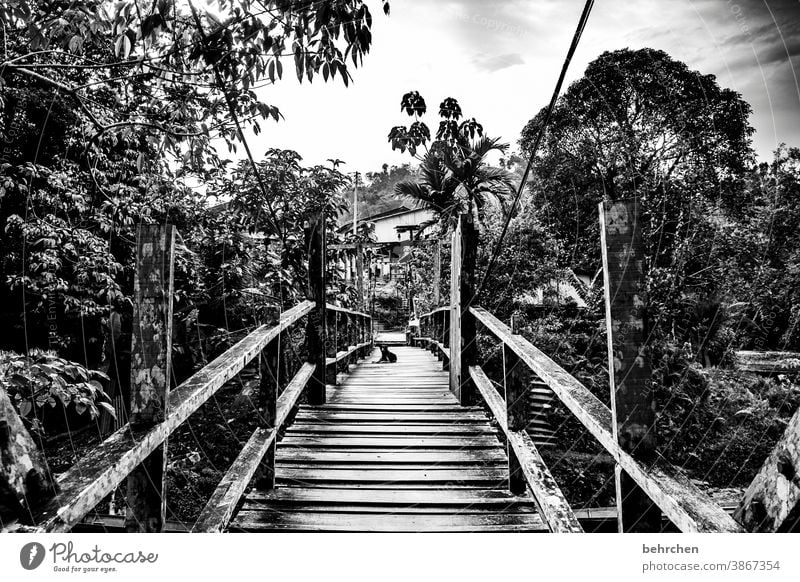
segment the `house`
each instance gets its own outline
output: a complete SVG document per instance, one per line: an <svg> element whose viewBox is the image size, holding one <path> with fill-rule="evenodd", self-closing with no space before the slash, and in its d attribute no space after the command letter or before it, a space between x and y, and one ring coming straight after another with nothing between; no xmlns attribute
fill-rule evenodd
<svg viewBox="0 0 800 582"><path fill-rule="evenodd" d="M372 264L373 275L392 278L399 276L403 272L400 266L402 258L409 253L413 241L428 233L436 216L432 210L425 208L409 208L405 206L400 207L358 219L357 227L368 223L374 226L375 243L380 245ZM345 234L353 229L352 220L339 226L339 232Z"/></svg>

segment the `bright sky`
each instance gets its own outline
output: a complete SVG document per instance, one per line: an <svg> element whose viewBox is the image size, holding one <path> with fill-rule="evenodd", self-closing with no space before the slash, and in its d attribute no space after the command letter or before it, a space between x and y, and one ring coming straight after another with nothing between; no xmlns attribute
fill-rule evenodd
<svg viewBox="0 0 800 582"><path fill-rule="evenodd" d="M392 152L386 136L393 125L408 124L410 119L399 111L400 98L408 90L419 90L430 108L424 119L433 132L438 124L438 103L448 95L457 98L466 117L476 117L491 136L499 136L516 147L521 128L548 101L583 5L584 0L391 0L391 15L385 18L379 1L369 2L373 17L373 47L362 68L350 70L356 82L346 89L338 78L335 82L298 83L292 66L279 84L263 91L262 99L280 108L286 120L268 124L260 135L247 138L257 156L270 147L296 149L308 164L325 163L329 157L345 160L344 172L379 170L383 163L398 164L412 160L410 156ZM661 49L698 71L717 75L719 84L738 90L753 108L754 146L762 160L781 142L800 147L800 0L597 0L566 82L580 78L587 64L605 50L648 47Z"/></svg>

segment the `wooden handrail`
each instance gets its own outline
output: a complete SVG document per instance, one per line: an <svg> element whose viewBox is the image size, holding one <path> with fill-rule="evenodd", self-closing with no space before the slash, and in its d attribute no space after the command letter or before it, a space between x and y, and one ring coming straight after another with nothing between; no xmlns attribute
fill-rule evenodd
<svg viewBox="0 0 800 582"><path fill-rule="evenodd" d="M523 430L510 430L508 426L506 402L497 391L480 366L469 366L469 372L478 390L483 397L519 460L521 470L532 491L544 519L553 533L580 533L584 531L529 435Z"/></svg>
<svg viewBox="0 0 800 582"><path fill-rule="evenodd" d="M448 304L447 306L443 306L435 309L427 313L423 314L419 316L419 319L421 319L429 317L434 314L437 313L444 311L449 311L451 307Z"/></svg>
<svg viewBox="0 0 800 582"><path fill-rule="evenodd" d="M340 362L348 358L359 351L368 346L371 345L371 342L363 342L356 345L351 345L345 350L338 351L335 357L330 357L326 358L326 367Z"/></svg>
<svg viewBox="0 0 800 582"><path fill-rule="evenodd" d="M300 369L278 398L276 419L274 427L256 429L214 492L192 528L191 532L221 532L226 528L240 499L256 472L269 447L276 438L278 430L285 422L313 373L316 365L306 362Z"/></svg>
<svg viewBox="0 0 800 582"><path fill-rule="evenodd" d="M356 311L346 308L338 306L328 303L326 303L326 309L337 312L366 318L367 319L372 319L372 315L362 312Z"/></svg>
<svg viewBox="0 0 800 582"><path fill-rule="evenodd" d="M744 532L743 528L708 496L697 487L679 470L659 456L650 466L645 466L621 449L613 435L611 411L581 383L523 337L512 333L511 329L482 307L471 307L470 311L478 321L506 345L535 373L539 376L564 404L648 495L651 499L682 532Z"/></svg>
<svg viewBox="0 0 800 582"><path fill-rule="evenodd" d="M256 429L212 495L192 529L192 532L221 532L228 526L239 500L259 468L277 437L278 431L285 422L303 390L311 378L316 368L314 364L306 363L294 377L277 400L275 420L271 425ZM343 361L347 361L372 344L371 340L348 345L346 349L338 351L334 357L325 358L325 368L331 367L331 373L335 376L335 365ZM355 318L372 319L368 314L351 310L330 304L326 304L327 310ZM349 335L348 339L356 339L354 335ZM336 343L336 333L332 337Z"/></svg>
<svg viewBox="0 0 800 582"><path fill-rule="evenodd" d="M278 325L271 326L262 325L169 393L167 416L162 423L144 428L134 428L126 424L76 463L57 480L62 491L34 514L34 530L48 532L65 532L78 522L115 488L179 426L226 383L246 366L271 342L284 330L294 324L314 308L313 302L305 301L281 314Z"/></svg>

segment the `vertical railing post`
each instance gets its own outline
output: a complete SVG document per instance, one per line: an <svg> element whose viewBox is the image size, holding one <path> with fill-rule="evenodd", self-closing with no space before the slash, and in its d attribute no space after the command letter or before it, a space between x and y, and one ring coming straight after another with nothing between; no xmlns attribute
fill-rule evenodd
<svg viewBox="0 0 800 582"><path fill-rule="evenodd" d="M450 373L450 389L462 405L468 405L472 403L475 391L469 375L462 372L475 362L476 349L475 340L476 331L474 317L468 312L473 300L477 237L471 212L459 216L458 226L453 234L451 268Z"/></svg>
<svg viewBox="0 0 800 582"><path fill-rule="evenodd" d="M433 272L432 299L433 309L440 307L441 297L441 250L442 244L441 239L437 239L434 246L433 257Z"/></svg>
<svg viewBox="0 0 800 582"><path fill-rule="evenodd" d="M338 323L339 313L330 309L326 314L327 328L327 338L325 344L326 370L325 381L327 385L335 386L338 366L338 362L335 361L339 343L339 330ZM328 358L333 358L332 364L327 364Z"/></svg>
<svg viewBox="0 0 800 582"><path fill-rule="evenodd" d="M130 425L134 428L148 427L163 422L166 417L171 374L171 350L173 295L173 273L175 242L174 225L140 225L137 233L132 342L131 353L131 406ZM165 481L167 440L131 472L127 480L127 508L125 525L127 532L158 532L163 530L166 513Z"/></svg>
<svg viewBox="0 0 800 582"><path fill-rule="evenodd" d="M308 314L306 330L307 357L309 362L316 366L307 388L309 404L317 405L326 403L326 386L325 382L326 372L326 326L325 235L325 221L324 212L320 211L311 218L305 228L305 238L308 260L308 280L307 299L315 303L314 309Z"/></svg>
<svg viewBox="0 0 800 582"><path fill-rule="evenodd" d="M425 317L425 331L422 335L430 340L422 346L433 354L435 355L436 351L434 343L436 340L436 326L437 320L435 314L432 314Z"/></svg>
<svg viewBox="0 0 800 582"><path fill-rule="evenodd" d="M345 314L344 319L346 327L346 331L345 335L346 339L346 350L350 352L350 348L356 346L358 342L355 332L356 328L356 315ZM346 361L346 371L349 371L349 365L357 363L358 357L356 350L353 350L347 358Z"/></svg>
<svg viewBox="0 0 800 582"><path fill-rule="evenodd" d="M442 330L443 312L436 312L429 316L429 322L431 342L430 341L429 348L431 353L437 356L437 359L442 360L441 351L435 342L442 342Z"/></svg>
<svg viewBox="0 0 800 582"><path fill-rule="evenodd" d="M361 344L365 341L366 333L366 321L364 316L360 315L355 317L356 335L356 339L357 345ZM364 357L364 348L359 348L357 351L358 357L359 359Z"/></svg>
<svg viewBox="0 0 800 582"><path fill-rule="evenodd" d="M368 311L368 307L365 295L364 286L364 251L362 243L356 243L356 255L355 259L356 267L356 277L358 304L356 311Z"/></svg>
<svg viewBox="0 0 800 582"><path fill-rule="evenodd" d="M520 362L519 356L504 343L503 348L504 381L505 389L505 399L507 411L507 426L510 431L519 431L526 430L529 421L528 390L532 380L532 375L527 366ZM507 444L507 454L509 461L509 490L516 494L523 494L527 486L519 461L511 446ZM519 334L519 316L512 316L511 323L512 334Z"/></svg>
<svg viewBox="0 0 800 582"><path fill-rule="evenodd" d="M599 208L603 270L604 275L609 375L614 436L622 449L644 463L654 460L656 454L655 411L649 356L646 346L645 312L646 308L642 224L638 201L629 199L606 203L601 202ZM616 486L619 532L659 531L661 527L661 514L659 509L622 469L616 466Z"/></svg>
<svg viewBox="0 0 800 582"><path fill-rule="evenodd" d="M258 395L259 427L267 429L279 429L276 425L277 409L277 401L280 383L281 332L278 337L266 346L260 355L260 383ZM259 469L255 477L256 484L261 489L273 489L275 485L275 466L276 438L272 442L267 452L260 463ZM277 326L280 321L273 317L272 324Z"/></svg>
<svg viewBox="0 0 800 582"><path fill-rule="evenodd" d="M456 395L460 391L461 335L461 327L460 306L461 302L460 293L461 265L461 247L462 241L460 220L452 234L451 243L451 268L450 291L450 316L449 343L450 349L449 368L450 372L449 381L450 390Z"/></svg>
<svg viewBox="0 0 800 582"><path fill-rule="evenodd" d="M450 340L450 324L452 312L452 308L441 311L443 321L442 338L443 345L450 350L451 343ZM443 366L443 370L449 370L449 366L450 358L442 356Z"/></svg>

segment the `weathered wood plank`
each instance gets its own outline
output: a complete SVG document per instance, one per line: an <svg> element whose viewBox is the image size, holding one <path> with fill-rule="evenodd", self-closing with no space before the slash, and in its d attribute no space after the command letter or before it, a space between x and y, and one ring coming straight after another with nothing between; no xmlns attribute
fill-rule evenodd
<svg viewBox="0 0 800 582"><path fill-rule="evenodd" d="M501 428L505 432L509 446L514 452L519 463L520 469L532 491L545 521L553 532L566 533L584 532L570 506L528 434L520 429L515 430L510 427L506 418L507 410L506 404L483 371L479 366L471 366L469 370L477 389L485 400Z"/></svg>
<svg viewBox="0 0 800 582"><path fill-rule="evenodd" d="M477 237L471 212L460 215L458 225L453 234L453 241L451 263L451 297L450 342L450 389L461 404L468 405L474 400L474 388L470 377L466 372L467 367L473 364L476 356L475 335L475 326L474 317L468 312L473 300L477 243Z"/></svg>
<svg viewBox="0 0 800 582"><path fill-rule="evenodd" d="M352 404L327 403L315 409L325 412L339 411L358 412L454 412L458 412L463 409L459 405L449 403L433 405L419 404L395 404L385 403L378 404L362 403L358 401ZM476 408L474 409L467 409L477 412L481 409Z"/></svg>
<svg viewBox="0 0 800 582"><path fill-rule="evenodd" d="M450 293L450 303L449 352L448 365L450 390L457 399L460 390L461 378L461 309L462 303L460 295L461 291L460 281L462 274L461 262L463 257L461 247L463 243L460 221L451 237L452 243Z"/></svg>
<svg viewBox="0 0 800 582"><path fill-rule="evenodd" d="M317 514L270 512L258 511L240 515L235 526L242 531L279 531L283 530L304 531L325 531L330 532L343 531L366 532L481 532L500 531L504 532L521 531L548 531L537 514L517 514L503 513L483 515L356 515L345 513L329 513Z"/></svg>
<svg viewBox="0 0 800 582"><path fill-rule="evenodd" d="M520 514L528 514L538 517L538 511L535 504L531 499L513 504L513 510L507 502L504 507L500 504L453 505L413 504L390 505L351 504L341 502L334 506L326 504L286 504L267 501L253 501L248 498L240 510L242 514L247 515L253 512L272 512L313 514L344 513L359 516L379 514L384 515L424 515L429 516L438 515L442 516L491 515L501 513Z"/></svg>
<svg viewBox="0 0 800 582"><path fill-rule="evenodd" d="M800 530L800 409L797 410L788 424L782 437L768 457L746 491L734 514L735 518L749 531L758 532L794 531Z"/></svg>
<svg viewBox="0 0 800 582"><path fill-rule="evenodd" d="M134 279L134 299L130 378L131 390L130 424L135 427L144 427L163 422L167 413L171 373L172 330L174 283L173 271L175 244L175 229L173 225L144 224L139 226L137 233L136 273ZM153 452L130 472L127 479L126 530L130 532L160 532L166 519L166 492L164 478L166 471L166 438Z"/></svg>
<svg viewBox="0 0 800 582"><path fill-rule="evenodd" d="M359 308L364 310L368 309L364 283L364 250L363 243L356 243L356 288ZM368 316L365 320L370 320Z"/></svg>
<svg viewBox="0 0 800 582"><path fill-rule="evenodd" d="M435 309L431 311L424 314L420 315L420 318L426 318L431 316L434 314L446 311L450 311L451 307L450 305L446 305Z"/></svg>
<svg viewBox="0 0 800 582"><path fill-rule="evenodd" d="M259 361L259 369L260 373L259 382L258 401L259 427L268 431L277 428L276 423L278 388L280 384L280 373L281 335L261 351ZM260 456L261 461L256 470L256 477L261 487L266 488L273 488L275 480L274 468L275 460L275 443L274 438L271 443L267 445L266 451Z"/></svg>
<svg viewBox="0 0 800 582"><path fill-rule="evenodd" d="M118 485L129 473L226 382L238 373L270 342L282 331L307 314L314 305L309 302L304 302L281 314L280 325L275 327L261 326L169 393L168 413L164 422L153 427L137 428L126 425L112 435L62 475L58 481L62 492L33 517L39 531L66 532Z"/></svg>
<svg viewBox="0 0 800 582"><path fill-rule="evenodd" d="M513 495L506 491L495 490L445 489L410 490L374 490L335 488L285 488L269 491L255 491L248 496L248 501L288 503L336 503L375 505L394 505L411 504L423 506L430 505L455 505L459 506L480 505L508 506L513 503L532 503L532 498Z"/></svg>
<svg viewBox="0 0 800 582"><path fill-rule="evenodd" d="M456 436L437 435L433 437L420 437L411 435L371 436L344 435L340 436L295 436L290 433L281 442L281 448L300 447L306 448L315 447L331 449L336 448L346 448L352 450L366 450L378 448L398 447L404 450L417 450L449 449L466 450L477 448L496 448L498 444L496 436L476 436L466 439Z"/></svg>
<svg viewBox="0 0 800 582"><path fill-rule="evenodd" d="M432 299L434 305L439 305L441 298L441 254L442 248L441 239L437 239L434 247L433 256L433 280Z"/></svg>
<svg viewBox="0 0 800 582"><path fill-rule="evenodd" d="M309 362L315 365L315 370L308 388L308 401L313 404L323 404L326 400L326 344L328 340L326 304L326 289L325 270L326 252L325 219L324 212L318 212L309 222L304 229L306 249L308 260L308 279L307 300L314 302L314 309L308 314L306 330L306 343Z"/></svg>
<svg viewBox="0 0 800 582"><path fill-rule="evenodd" d="M248 440L205 506L192 528L192 532L219 532L224 530L227 526L241 497L257 470L259 464L274 443L277 433L277 428L257 428Z"/></svg>
<svg viewBox="0 0 800 582"><path fill-rule="evenodd" d="M291 381L277 400L274 418L271 425L261 427L255 430L209 500L192 528L192 532L222 532L227 526L239 500L256 473L263 459L274 445L279 427L283 425L313 373L313 364L305 363ZM274 466L273 464L271 480L265 489L274 489ZM258 486L265 488L262 478Z"/></svg>
<svg viewBox="0 0 800 582"><path fill-rule="evenodd" d="M529 421L529 407L526 392L530 379L533 375L529 368L520 362L518 356L504 344L502 344L503 362L503 381L507 423L510 430L518 431L527 428ZM519 460L510 442L506 441L509 471L509 490L515 493L524 493L528 485ZM512 316L511 324L512 332L517 333L518 320L517 316Z"/></svg>
<svg viewBox="0 0 800 582"><path fill-rule="evenodd" d="M349 358L360 350L369 345L369 342L363 342L357 345L351 345L347 347L347 349L339 351L336 353L335 357L327 357L325 361L325 365L329 367L333 365Z"/></svg>
<svg viewBox="0 0 800 582"><path fill-rule="evenodd" d="M461 263L459 303L461 321L460 326L460 344L461 352L459 368L460 382L457 398L462 405L470 405L476 400L476 391L471 378L467 370L469 366L476 364L477 356L476 333L476 323L474 317L469 310L474 301L475 282L478 242L478 236L472 213L466 213L460 217L460 230L462 238L461 250Z"/></svg>
<svg viewBox="0 0 800 582"><path fill-rule="evenodd" d="M163 421L166 415L171 366L172 324L172 305L174 282L173 270L175 239L175 230L173 225L142 224L137 231L137 256L134 283L134 304L131 355L131 424L136 425Z"/></svg>
<svg viewBox="0 0 800 582"><path fill-rule="evenodd" d="M490 331L509 346L553 391L564 404L660 508L681 531L696 532L740 532L744 529L678 470L665 461L658 459L648 466L639 463L626 452L621 450L613 435L611 411L584 386L576 379L521 336L515 336L508 327L484 309L478 307L471 309L478 320Z"/></svg>
<svg viewBox="0 0 800 582"><path fill-rule="evenodd" d="M367 422L398 423L422 423L426 422L445 423L449 422L461 424L466 423L487 423L484 415L464 413L406 413L398 414L374 412L355 413L339 412L317 412L306 409L298 413L296 420L300 422L318 421L323 422L346 422L350 423Z"/></svg>
<svg viewBox="0 0 800 582"><path fill-rule="evenodd" d="M361 482L375 482L398 483L404 482L425 483L435 482L439 483L476 482L496 484L505 484L506 474L505 468L468 468L446 469L433 468L409 469L377 469L371 468L362 470L347 468L284 467L279 465L277 471L279 479L303 482L312 481L346 482L350 481Z"/></svg>
<svg viewBox="0 0 800 582"><path fill-rule="evenodd" d="M287 434L299 432L308 433L321 433L325 434L334 433L372 434L376 433L383 434L444 434L449 433L466 435L473 434L496 434L495 430L488 425L465 424L457 425L448 423L404 424L398 424L388 427L383 423L360 423L356 425L341 425L310 423L295 423L287 429Z"/></svg>
<svg viewBox="0 0 800 582"><path fill-rule="evenodd" d="M601 246L604 280L608 366L614 436L623 450L642 462L651 462L656 455L655 410L649 354L646 344L645 313L646 307L644 261L641 220L638 201L633 199L599 203ZM625 472L616 468L616 496L619 520L618 528L620 532L658 532L661 528L661 515L659 509Z"/></svg>
<svg viewBox="0 0 800 582"><path fill-rule="evenodd" d="M505 462L506 458L499 449L491 450L468 450L421 452L411 450L403 451L394 450L375 452L336 451L323 451L312 449L291 449L281 448L281 462L286 463L396 463L420 464L473 463L491 462L496 463Z"/></svg>

